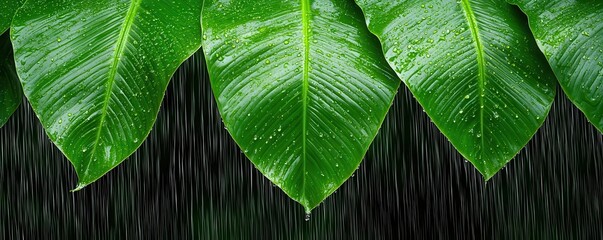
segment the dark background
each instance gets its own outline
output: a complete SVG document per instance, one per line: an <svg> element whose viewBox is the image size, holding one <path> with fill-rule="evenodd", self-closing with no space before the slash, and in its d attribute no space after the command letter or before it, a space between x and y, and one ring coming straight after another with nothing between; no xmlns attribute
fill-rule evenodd
<svg viewBox="0 0 603 240"><path fill-rule="evenodd" d="M464 160L432 123L404 86L400 92L380 132L357 173L313 212L307 222L303 207L290 199L261 175L243 155L224 129L214 102L200 51L179 69L168 90L155 127L148 139L135 154L100 180L79 192L70 192L76 185L77 177L69 162L48 139L34 113L25 101L6 126L0 129L0 238L8 239L135 239L144 238L185 239L394 239L409 237L417 239L603 239L603 177L603 137L563 95L559 95L545 124L531 141L508 166L486 183L472 165Z"/></svg>

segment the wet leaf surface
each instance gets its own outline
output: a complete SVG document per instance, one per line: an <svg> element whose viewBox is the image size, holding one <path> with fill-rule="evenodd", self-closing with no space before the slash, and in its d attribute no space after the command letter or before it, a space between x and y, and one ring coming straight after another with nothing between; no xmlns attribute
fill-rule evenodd
<svg viewBox="0 0 603 240"><path fill-rule="evenodd" d="M564 91L576 106L581 109L594 126L603 132L603 2L595 0L584 0L580 1L572 0L514 0L508 1L518 5L528 15L531 28L541 49L548 59Z"/></svg>
<svg viewBox="0 0 603 240"><path fill-rule="evenodd" d="M19 79L16 73L11 43L10 42L8 33L0 34L0 128L4 125L19 105L22 100L22 91Z"/></svg>
<svg viewBox="0 0 603 240"><path fill-rule="evenodd" d="M179 65L200 47L200 0L165 1L145 0L115 0L59 1L29 0L15 16L10 34L15 48L16 67L22 82L24 92L50 138L72 163L79 176L79 189L95 181L120 163L140 146L153 126L166 88L173 73Z"/></svg>
<svg viewBox="0 0 603 240"><path fill-rule="evenodd" d="M357 0L364 12L369 29L379 37L387 60L417 99L437 126L463 156L468 159L488 180L523 148L542 124L547 116L555 94L555 78L545 58L539 51L522 14L504 2L486 0L438 1L399 1Z"/></svg>
<svg viewBox="0 0 603 240"><path fill-rule="evenodd" d="M264 175L309 211L315 207L338 188L357 169L380 126L390 106L400 83L383 58L377 41L366 28L360 10L351 2L342 0L298 1L265 1L239 2L206 1L203 10L203 48L206 53L212 85L218 105L227 128L246 155Z"/></svg>

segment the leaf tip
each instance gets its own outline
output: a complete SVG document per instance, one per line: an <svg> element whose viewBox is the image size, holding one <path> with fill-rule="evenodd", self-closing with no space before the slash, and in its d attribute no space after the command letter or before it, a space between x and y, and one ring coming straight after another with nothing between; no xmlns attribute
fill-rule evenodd
<svg viewBox="0 0 603 240"><path fill-rule="evenodd" d="M310 215L312 210L317 207L320 203L311 203L305 196L300 199L294 199L304 207L304 212L305 210L306 215Z"/></svg>
<svg viewBox="0 0 603 240"><path fill-rule="evenodd" d="M487 169L483 170L479 168L478 169L478 170L481 174L483 178L484 182L487 182L491 180L504 166L504 165L500 167L497 167L495 170L491 169Z"/></svg>
<svg viewBox="0 0 603 240"><path fill-rule="evenodd" d="M482 173L482 174L484 181L484 182L488 182L495 174L496 173L489 174L491 173Z"/></svg>
<svg viewBox="0 0 603 240"><path fill-rule="evenodd" d="M79 182L75 189L71 189L73 190L69 191L73 193L79 191L86 187L88 184L80 182L80 184Z"/></svg>
<svg viewBox="0 0 603 240"><path fill-rule="evenodd" d="M310 215L313 208L307 205L303 205L306 215Z"/></svg>

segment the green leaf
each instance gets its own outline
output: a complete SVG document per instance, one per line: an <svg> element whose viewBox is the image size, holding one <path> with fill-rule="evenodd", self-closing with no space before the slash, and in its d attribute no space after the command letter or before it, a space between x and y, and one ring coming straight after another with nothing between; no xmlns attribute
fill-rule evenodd
<svg viewBox="0 0 603 240"><path fill-rule="evenodd" d="M21 78L24 92L51 139L73 164L79 177L78 189L95 181L116 166L135 151L145 139L154 124L164 93L171 77L179 65L199 48L201 40L200 20L201 2L197 0L83 0L79 1L65 0L28 0L15 16L12 27L12 35L18 73Z"/></svg>
<svg viewBox="0 0 603 240"><path fill-rule="evenodd" d="M13 17L18 8L19 8L25 0L0 0L0 83L0 128L4 125L19 105L22 99L22 92L18 77L16 73L11 43L8 32L4 33L9 27Z"/></svg>
<svg viewBox="0 0 603 240"><path fill-rule="evenodd" d="M15 70L12 49L8 33L0 35L0 128L4 125L19 105L22 99L22 92L18 77Z"/></svg>
<svg viewBox="0 0 603 240"><path fill-rule="evenodd" d="M589 120L599 131L603 132L603 2L599 0L512 0L511 3L516 4L528 15L531 29L541 49L549 61L564 91L574 104L581 109Z"/></svg>
<svg viewBox="0 0 603 240"><path fill-rule="evenodd" d="M13 18L14 15L17 10L25 1L26 0L0 0L0 34L5 32L9 27Z"/></svg>
<svg viewBox="0 0 603 240"><path fill-rule="evenodd" d="M285 1L262 0L254 1L205 1L202 19L204 34L203 48L206 54L213 90L226 127L247 156L263 174L293 199L299 202L309 211L318 205L354 173L379 129L397 91L399 82L389 68L380 51L378 43L366 28L360 10L351 2L345 0Z"/></svg>
<svg viewBox="0 0 603 240"><path fill-rule="evenodd" d="M470 161L488 180L523 148L542 124L550 109L555 95L554 76L545 59L539 51L527 26L522 18L522 14L504 2L488 0L403 1L357 0L364 12L369 29L379 37L387 60L414 95L437 126L463 156Z"/></svg>

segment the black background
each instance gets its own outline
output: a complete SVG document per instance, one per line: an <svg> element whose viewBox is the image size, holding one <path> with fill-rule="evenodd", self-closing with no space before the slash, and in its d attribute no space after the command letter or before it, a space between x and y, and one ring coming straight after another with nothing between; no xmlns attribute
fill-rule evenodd
<svg viewBox="0 0 603 240"><path fill-rule="evenodd" d="M403 85L380 132L357 173L313 212L307 222L303 208L264 178L242 154L224 128L214 102L201 51L179 68L168 90L155 127L148 139L136 153L96 183L76 193L69 192L76 186L77 177L69 162L48 139L35 115L26 102L0 132L0 233L6 239L50 239L65 238L92 239L128 239L151 238L180 239L395 239L407 237L416 239L603 239L603 212L601 208L603 197L603 137L566 98L561 91L546 122L533 139L508 166L486 183L472 165L464 160L432 123Z"/></svg>

